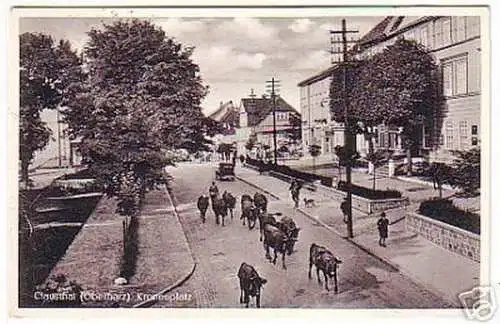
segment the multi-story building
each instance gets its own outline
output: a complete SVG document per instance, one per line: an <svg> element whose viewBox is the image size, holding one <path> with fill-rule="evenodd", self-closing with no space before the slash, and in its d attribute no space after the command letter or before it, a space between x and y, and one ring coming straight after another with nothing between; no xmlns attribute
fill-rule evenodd
<svg viewBox="0 0 500 324"><path fill-rule="evenodd" d="M442 71L442 89L445 100L443 114L438 120L427 121L423 126L420 140L421 146L418 153L431 159L446 161L452 159L452 150L466 150L478 146L480 139L480 94L481 84L480 79L481 65L480 16L436 16L415 17L399 16L397 17L386 17L360 40L359 45L362 53L358 56L362 59L381 51L400 37L417 41L425 46L430 54L434 56ZM330 117L327 107L329 75L334 67L299 83L304 127L303 145L308 146L312 140L324 144L342 138L342 128L330 122L321 127L325 130L317 132L321 124L315 121ZM378 136L375 140L375 145L392 149L396 151L401 149L400 129L381 126L377 130ZM362 138L357 137L357 148L362 154L366 153L367 144Z"/></svg>
<svg viewBox="0 0 500 324"><path fill-rule="evenodd" d="M334 147L338 145L343 145L344 141L343 129L342 125L331 120L331 115L329 105L329 96L331 80L331 75L335 67L332 67L299 83L300 93L300 106L302 114L302 142L305 154L308 155L308 148L312 145L318 145L321 149L321 154L334 154Z"/></svg>
<svg viewBox="0 0 500 324"><path fill-rule="evenodd" d="M264 96L257 98L252 94L250 97L241 99L239 113L239 127L236 134L238 145L238 152L245 152L245 145L251 135L255 135L258 143L264 146L269 146L273 151L274 147L274 140L273 101L270 97ZM294 118L300 119L300 115L297 110L288 103L281 97L281 96L277 95L275 99L277 149L285 145L290 151L294 149L290 139L290 132L296 129L300 125L294 125Z"/></svg>

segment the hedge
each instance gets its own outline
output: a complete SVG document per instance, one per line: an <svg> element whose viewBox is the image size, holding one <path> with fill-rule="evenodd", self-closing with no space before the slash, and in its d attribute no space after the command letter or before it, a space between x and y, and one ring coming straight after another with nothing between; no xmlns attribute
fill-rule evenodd
<svg viewBox="0 0 500 324"><path fill-rule="evenodd" d="M333 181L332 177L327 177L313 174L296 170L284 165L275 165L271 162L267 163L259 160L253 159L247 156L246 161L247 164L257 167L262 171L273 171L281 173L287 175L291 177L300 179L309 182L317 181L318 180L324 185L328 187L332 187Z"/></svg>
<svg viewBox="0 0 500 324"><path fill-rule="evenodd" d="M448 224L476 234L480 234L480 217L476 214L463 210L455 206L451 200L445 199L434 198L429 200L424 201L420 204L419 211L420 214Z"/></svg>
<svg viewBox="0 0 500 324"><path fill-rule="evenodd" d="M369 199L374 200L380 199L384 199L401 198L403 193L397 190L375 190L368 188L351 184L351 190L352 194L358 196ZM345 192L347 190L345 181L338 181L337 189Z"/></svg>

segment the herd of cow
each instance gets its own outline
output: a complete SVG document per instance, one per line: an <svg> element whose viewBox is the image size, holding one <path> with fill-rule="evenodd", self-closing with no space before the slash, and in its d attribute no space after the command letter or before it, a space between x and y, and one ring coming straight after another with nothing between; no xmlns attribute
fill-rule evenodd
<svg viewBox="0 0 500 324"><path fill-rule="evenodd" d="M241 219L244 225L248 224L249 231L253 229L258 221L259 223L260 239L263 243L267 259L275 265L279 253L282 257L282 266L286 271L285 255L292 255L296 241L297 242L300 229L291 217L285 215L276 221L276 216L282 216L280 212L270 214L267 210L268 201L266 196L256 191L253 197L244 193L241 198ZM313 243L310 247L309 262L309 278L311 278L311 269L315 264L318 281L321 285L320 270L323 274L325 279L325 288L329 291L328 279L334 279L334 293L338 293L337 280L337 268L342 261L337 258L325 247ZM217 225L225 226L224 218L229 214L232 220L237 199L230 193L226 191L220 197L217 190L216 194L211 193L210 197L203 195L198 198L197 204L203 224L206 220L206 213L210 203L214 213ZM260 307L260 289L268 281L261 277L251 265L243 262L239 268L238 275L241 290L240 303L244 303L248 308L250 297L255 297L257 307ZM270 254L270 248L274 253L274 259Z"/></svg>

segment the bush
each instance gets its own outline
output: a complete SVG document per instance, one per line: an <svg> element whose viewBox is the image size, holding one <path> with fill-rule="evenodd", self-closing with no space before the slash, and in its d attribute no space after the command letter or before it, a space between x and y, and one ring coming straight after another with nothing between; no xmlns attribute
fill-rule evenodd
<svg viewBox="0 0 500 324"><path fill-rule="evenodd" d="M473 213L462 210L455 206L451 200L445 199L434 198L421 202L419 209L419 213L423 215L448 224L476 234L480 234L480 217Z"/></svg>
<svg viewBox="0 0 500 324"><path fill-rule="evenodd" d="M321 184L332 188L333 181L331 177L327 177L313 174L296 170L291 168L287 166L279 165L275 165L271 162L265 163L259 160L254 159L247 157L246 162L251 165L257 167L262 171L272 171L284 174L290 177L300 179L307 182L311 182L315 181L320 180Z"/></svg>
<svg viewBox="0 0 500 324"><path fill-rule="evenodd" d="M351 190L352 194L358 196L369 199L374 200L380 199L384 199L401 198L402 196L401 192L396 190L375 190L368 188L351 184ZM346 191L346 181L339 181L338 184L337 189L342 191Z"/></svg>

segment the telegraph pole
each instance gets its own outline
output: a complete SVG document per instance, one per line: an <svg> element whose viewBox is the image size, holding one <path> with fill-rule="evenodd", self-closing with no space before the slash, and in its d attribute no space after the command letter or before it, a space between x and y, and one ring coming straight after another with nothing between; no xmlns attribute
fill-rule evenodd
<svg viewBox="0 0 500 324"><path fill-rule="evenodd" d="M356 148L354 147L354 136L352 133L352 126L350 121L349 112L348 84L347 75L347 69L350 62L348 55L348 43L357 43L353 40L349 41L347 39L347 34L352 33L356 33L359 31L353 30L347 30L346 25L346 20L342 19L342 30L330 30L332 47L330 51L331 54L342 54L342 61L338 63L342 66L342 72L343 74L342 81L344 114L344 135L345 149L347 157L346 174L347 204L347 230L349 238L353 238L352 200L352 186L351 171L352 173L351 159ZM333 48L333 44L342 44L342 50ZM335 39L333 36L340 34L342 38L341 41Z"/></svg>
<svg viewBox="0 0 500 324"><path fill-rule="evenodd" d="M277 165L277 139L276 118L276 88L279 88L279 80L275 80L274 77L270 81L266 81L267 85L265 86L269 89L270 88L271 97L272 101L273 121L273 133L274 153L274 164Z"/></svg>

